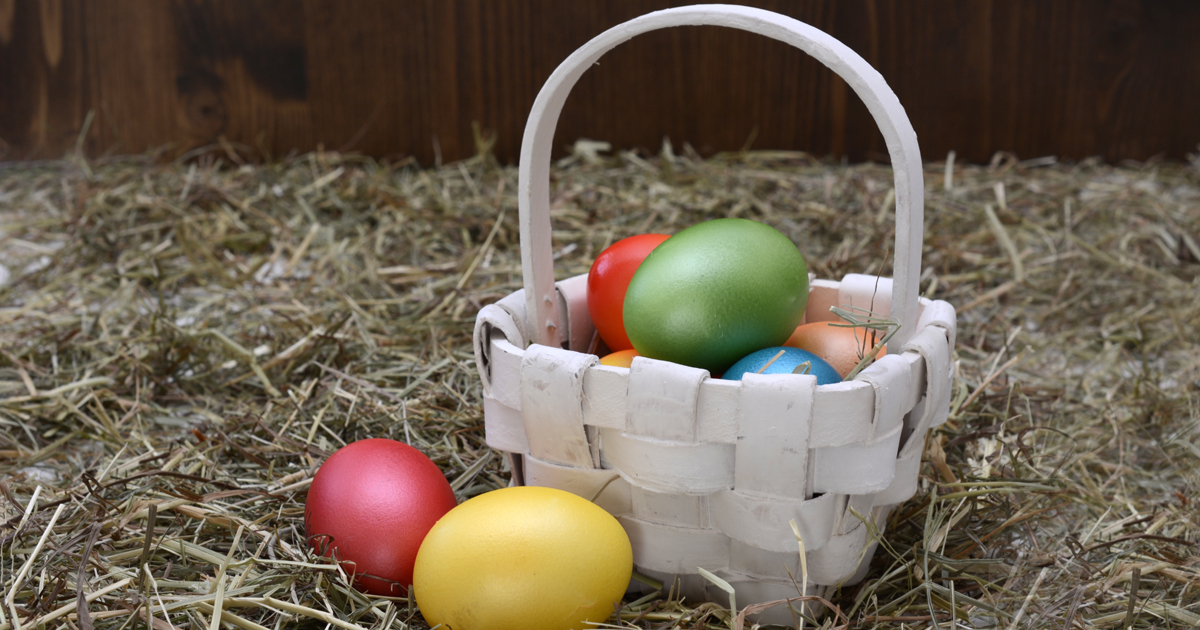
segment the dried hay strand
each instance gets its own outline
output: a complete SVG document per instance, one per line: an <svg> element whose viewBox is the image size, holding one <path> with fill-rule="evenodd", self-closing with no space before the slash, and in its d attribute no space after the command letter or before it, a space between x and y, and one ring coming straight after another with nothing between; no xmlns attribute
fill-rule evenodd
<svg viewBox="0 0 1200 630"><path fill-rule="evenodd" d="M469 334L477 309L521 287L514 170L482 156L431 170L326 152L263 165L234 164L211 154L168 166L132 159L0 165L0 606L0 628L423 628L425 623L409 599L367 597L349 586L349 575L307 550L302 520L305 491L322 459L347 442L381 436L407 441L434 458L462 499L508 484L506 461L487 448ZM930 436L919 494L896 510L868 578L833 595L839 613L805 621L811 627L1105 628L1196 627L1200 613L1200 162L1107 165L998 157L987 166L928 164L924 292L958 306L958 380L949 421ZM889 269L891 170L875 164L843 166L798 153L746 152L702 159L691 150L601 155L597 143L581 142L553 170L553 228L559 277L585 272L596 254L618 238L647 231L673 232L705 219L738 215L774 225L796 242L819 278ZM608 623L641 628L722 628L751 622L723 604L682 601L666 585L660 593L625 603Z"/></svg>

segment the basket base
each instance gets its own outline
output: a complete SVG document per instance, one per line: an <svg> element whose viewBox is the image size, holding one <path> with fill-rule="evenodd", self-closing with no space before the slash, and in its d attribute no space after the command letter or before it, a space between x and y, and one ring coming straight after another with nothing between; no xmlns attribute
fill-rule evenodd
<svg viewBox="0 0 1200 630"><path fill-rule="evenodd" d="M793 575L791 569L785 569L783 579L747 575L728 570L719 570L712 572L733 587L739 611L758 604L777 603L756 614L747 615L747 620L759 624L795 626L801 613L816 621L831 610L818 600L803 600L803 596L827 599L840 587L857 584L866 576L878 545L878 541L868 541L857 554L858 562L853 571L835 584L817 584L810 581L803 589L800 575ZM730 604L728 593L699 574L689 573L682 574L647 569L635 563L635 570L640 574L663 583L662 596L684 601L689 606L702 602L713 602L726 607ZM630 585L629 594L634 598L653 592L652 588L634 579ZM880 511L877 527L885 520L890 509Z"/></svg>
<svg viewBox="0 0 1200 630"><path fill-rule="evenodd" d="M778 601L782 603L755 614L746 616L752 623L796 626L802 613L813 619L819 619L829 610L816 600L800 600L801 590L797 583L770 581L720 572L719 577L726 580L735 589L738 610L754 604ZM641 574L663 583L663 597L669 595L689 606L702 602L713 602L729 606L729 595L701 576L693 574L680 575L638 570ZM651 587L634 580L630 584L629 597L635 597L654 592ZM826 597L834 587L810 584L806 592L807 596Z"/></svg>

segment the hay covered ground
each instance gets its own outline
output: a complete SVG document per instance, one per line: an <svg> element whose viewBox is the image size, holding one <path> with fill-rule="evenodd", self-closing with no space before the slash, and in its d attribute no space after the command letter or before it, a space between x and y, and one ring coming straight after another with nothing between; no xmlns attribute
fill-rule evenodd
<svg viewBox="0 0 1200 630"><path fill-rule="evenodd" d="M436 460L462 499L508 484L507 464L484 443L480 391L469 338L477 309L521 287L514 169L483 157L434 169L319 153L267 165L247 165L221 151L184 163L156 166L136 159L0 164L0 628L216 628L215 617L238 628L422 628L425 622L408 601L368 598L349 588L335 567L308 554L301 523L306 489L320 461L346 442L381 435L412 442ZM824 617L826 627L908 628L1190 628L1200 619L1200 163L1068 164L1000 155L988 166L928 164L923 292L958 307L958 380L949 421L930 435L919 494L896 511L868 579L835 594L843 614ZM705 219L738 215L772 224L796 241L819 278L885 268L892 239L890 169L874 164L843 166L794 153L751 152L701 159L688 150L600 155L583 141L553 171L554 234L559 277L584 273L597 253L618 238L646 231L673 232ZM728 628L731 614L719 604L674 601L666 594L623 609L611 624L644 628Z"/></svg>

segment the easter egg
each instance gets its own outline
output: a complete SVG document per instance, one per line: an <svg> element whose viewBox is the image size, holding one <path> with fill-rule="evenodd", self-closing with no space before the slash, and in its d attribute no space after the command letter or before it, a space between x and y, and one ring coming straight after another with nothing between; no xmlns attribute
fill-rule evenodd
<svg viewBox="0 0 1200 630"><path fill-rule="evenodd" d="M409 445L389 439L374 438L354 442L336 451L319 468L308 491L304 516L306 538L316 553L340 560L347 575L355 577L355 587L372 594L404 597L412 581L413 567L422 541L433 524L456 505L456 499L444 475L428 457Z"/></svg>
<svg viewBox="0 0 1200 630"><path fill-rule="evenodd" d="M655 248L636 271L626 293L623 313L626 331L633 346L642 356L703 368L717 374L754 349L781 345L800 323L808 295L808 274L805 261L795 245L784 235L770 226L746 219L728 218L704 222L687 228Z"/></svg>
<svg viewBox="0 0 1200 630"><path fill-rule="evenodd" d="M741 380L746 373L781 374L791 374L802 364L809 363L806 373L816 376L818 385L823 385L840 382L842 378L832 366L813 353L793 347L772 347L756 351L739 360L726 371L722 378L729 380Z"/></svg>
<svg viewBox="0 0 1200 630"><path fill-rule="evenodd" d="M649 253L670 236L663 234L641 234L620 240L605 249L594 261L589 272L586 293L589 315L599 334L610 350L616 351L633 348L624 327L622 311L627 288L636 270Z"/></svg>
<svg viewBox="0 0 1200 630"><path fill-rule="evenodd" d="M431 529L420 549L414 573L414 597L430 628L441 624L453 630L583 630L609 619L628 586L632 571L632 547L626 532L615 518L589 501L566 491L543 487L521 486L495 490L470 499L449 512Z"/></svg>
<svg viewBox="0 0 1200 630"><path fill-rule="evenodd" d="M865 355L870 352L879 338L880 332L860 327L851 327L839 325L835 322L815 322L798 326L784 345L806 350L820 357L830 364L843 378L854 369ZM886 355L886 349L881 348L875 359Z"/></svg>
<svg viewBox="0 0 1200 630"><path fill-rule="evenodd" d="M627 368L631 367L633 357L640 356L634 348L611 353L601 358L600 363L606 366L623 367Z"/></svg>

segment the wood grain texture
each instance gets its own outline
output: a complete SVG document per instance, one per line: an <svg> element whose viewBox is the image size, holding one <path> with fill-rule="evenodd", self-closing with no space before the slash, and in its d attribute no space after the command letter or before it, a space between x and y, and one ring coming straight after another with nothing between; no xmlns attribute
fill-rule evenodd
<svg viewBox="0 0 1200 630"><path fill-rule="evenodd" d="M221 140L244 156L267 158L321 147L395 158L414 156L422 164L467 157L477 152L472 122L496 135L495 153L504 161L515 161L528 110L543 81L568 54L602 30L647 12L685 3L654 0L563 2L556 0L122 0L0 0L0 160L55 158L74 149L90 112L94 115L80 146L89 156L156 151L173 158ZM783 13L828 31L860 53L885 76L912 118L926 159L941 159L952 148L965 160L986 161L999 150L1025 157L1182 158L1200 146L1200 36L1200 3L1188 0L750 0L745 3ZM799 51L758 36L711 27L691 27L647 34L612 51L582 78L564 109L557 136L559 146L585 136L657 152L664 136L707 153L741 148L790 149L862 159L885 159L886 152L867 112L841 80Z"/></svg>

